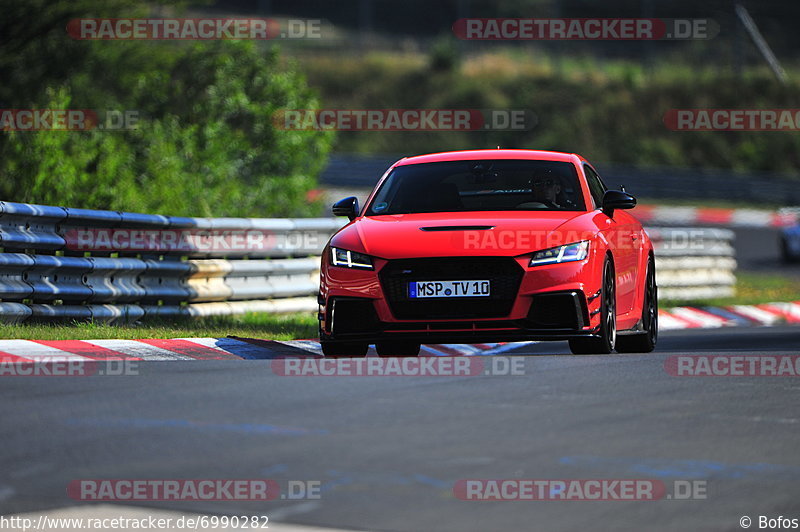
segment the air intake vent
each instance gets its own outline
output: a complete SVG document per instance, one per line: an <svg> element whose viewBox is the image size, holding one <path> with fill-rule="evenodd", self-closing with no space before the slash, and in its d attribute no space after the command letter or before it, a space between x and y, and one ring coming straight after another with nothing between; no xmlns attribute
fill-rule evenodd
<svg viewBox="0 0 800 532"><path fill-rule="evenodd" d="M464 226L438 226L420 227L420 230L427 231L455 231L478 230L489 230L494 228L494 226L472 225L466 225Z"/></svg>
<svg viewBox="0 0 800 532"><path fill-rule="evenodd" d="M524 271L514 259L494 257L444 257L436 258L402 259L390 261L381 271L379 276L391 310L396 318L413 320L442 319L500 318L508 315L518 291ZM491 297L462 297L457 300L449 298L436 298L414 299L408 297L408 282L413 281L444 280L476 280L489 280L491 288Z"/></svg>

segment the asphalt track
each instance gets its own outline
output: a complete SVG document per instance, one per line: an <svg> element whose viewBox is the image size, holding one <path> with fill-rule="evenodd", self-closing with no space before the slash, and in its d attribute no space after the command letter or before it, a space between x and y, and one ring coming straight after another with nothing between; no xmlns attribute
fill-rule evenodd
<svg viewBox="0 0 800 532"><path fill-rule="evenodd" d="M800 517L797 403L800 384L797 377L673 377L664 370L666 357L677 354L730 354L775 355L800 353L800 327L774 327L664 333L658 352L648 355L570 356L562 343L530 345L513 354L524 354L524 375L453 377L284 377L274 374L269 361L143 362L138 376L48 377L6 377L0 383L3 411L0 427L0 513L37 512L84 504L66 497L66 485L76 479L271 478L284 485L290 480L320 481L319 499L258 502L139 502L138 506L196 512L269 515L272 521L361 530L740 530L739 519L746 514L757 522L758 515ZM453 485L460 479L653 479L662 481L671 494L676 480L705 481L706 499L641 501L467 501L454 498Z"/></svg>

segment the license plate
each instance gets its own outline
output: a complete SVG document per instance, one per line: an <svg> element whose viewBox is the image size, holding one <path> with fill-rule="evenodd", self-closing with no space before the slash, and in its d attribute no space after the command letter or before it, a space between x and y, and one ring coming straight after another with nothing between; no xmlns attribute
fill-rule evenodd
<svg viewBox="0 0 800 532"><path fill-rule="evenodd" d="M438 298L461 297L486 297L490 296L490 281L486 280L464 280L462 281L424 281L410 282L408 288L408 295L410 299L421 298Z"/></svg>

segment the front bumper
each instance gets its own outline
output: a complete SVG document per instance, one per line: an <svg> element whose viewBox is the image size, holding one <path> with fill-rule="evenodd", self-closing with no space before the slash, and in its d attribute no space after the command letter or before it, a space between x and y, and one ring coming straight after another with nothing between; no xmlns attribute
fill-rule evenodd
<svg viewBox="0 0 800 532"><path fill-rule="evenodd" d="M365 342L371 344L383 341L392 341L413 342L425 344L472 344L502 342L540 341L551 341L566 340L583 337L596 337L596 330L591 331L581 330L553 330L549 331L518 329L507 329L509 330L453 331L431 331L423 333L412 331L403 332L387 331L371 334L338 335L334 337L324 336L320 339L325 342L340 342L344 343L353 342Z"/></svg>
<svg viewBox="0 0 800 532"><path fill-rule="evenodd" d="M599 295L601 271L596 271L596 261L589 259L578 262L528 267L529 257L502 258L517 270L515 283L510 292L506 282L504 293L507 301L494 301L491 313L480 313L480 307L484 301L473 298L441 300L435 306L422 303L424 311L412 312L406 299L399 306L397 286L387 274L407 274L404 280L421 280L413 264L407 269L386 268L390 261L376 260L375 270L356 270L322 266L319 301L320 336L323 341L333 342L390 340L435 343L470 343L535 340L562 340L596 335L599 327ZM470 271L460 263L461 259L442 258L443 262L453 261L455 270L464 267L463 275L453 275L454 279L473 279L512 274L506 263L493 270ZM425 273L446 279L449 274L429 270L424 263ZM452 304L452 313L441 307ZM467 299L472 299L470 305L465 304Z"/></svg>
<svg viewBox="0 0 800 532"><path fill-rule="evenodd" d="M525 317L520 319L479 319L420 321L409 320L385 322L378 318L375 301L366 298L334 297L327 301L327 311L319 316L324 329L321 334L321 340L331 342L351 342L358 341L371 343L387 340L427 343L473 343L536 340L563 340L579 337L592 337L598 332L599 324L593 326L589 308L592 302L581 291L566 291L540 293L530 298L529 310Z"/></svg>

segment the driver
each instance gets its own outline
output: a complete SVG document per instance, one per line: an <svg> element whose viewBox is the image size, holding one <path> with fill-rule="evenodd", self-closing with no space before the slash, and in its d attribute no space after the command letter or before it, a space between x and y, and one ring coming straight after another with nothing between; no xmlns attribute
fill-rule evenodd
<svg viewBox="0 0 800 532"><path fill-rule="evenodd" d="M559 203L558 199L562 189L561 182L549 172L540 172L533 176L529 183L531 187L534 201L539 202L550 208L557 209L563 208Z"/></svg>

